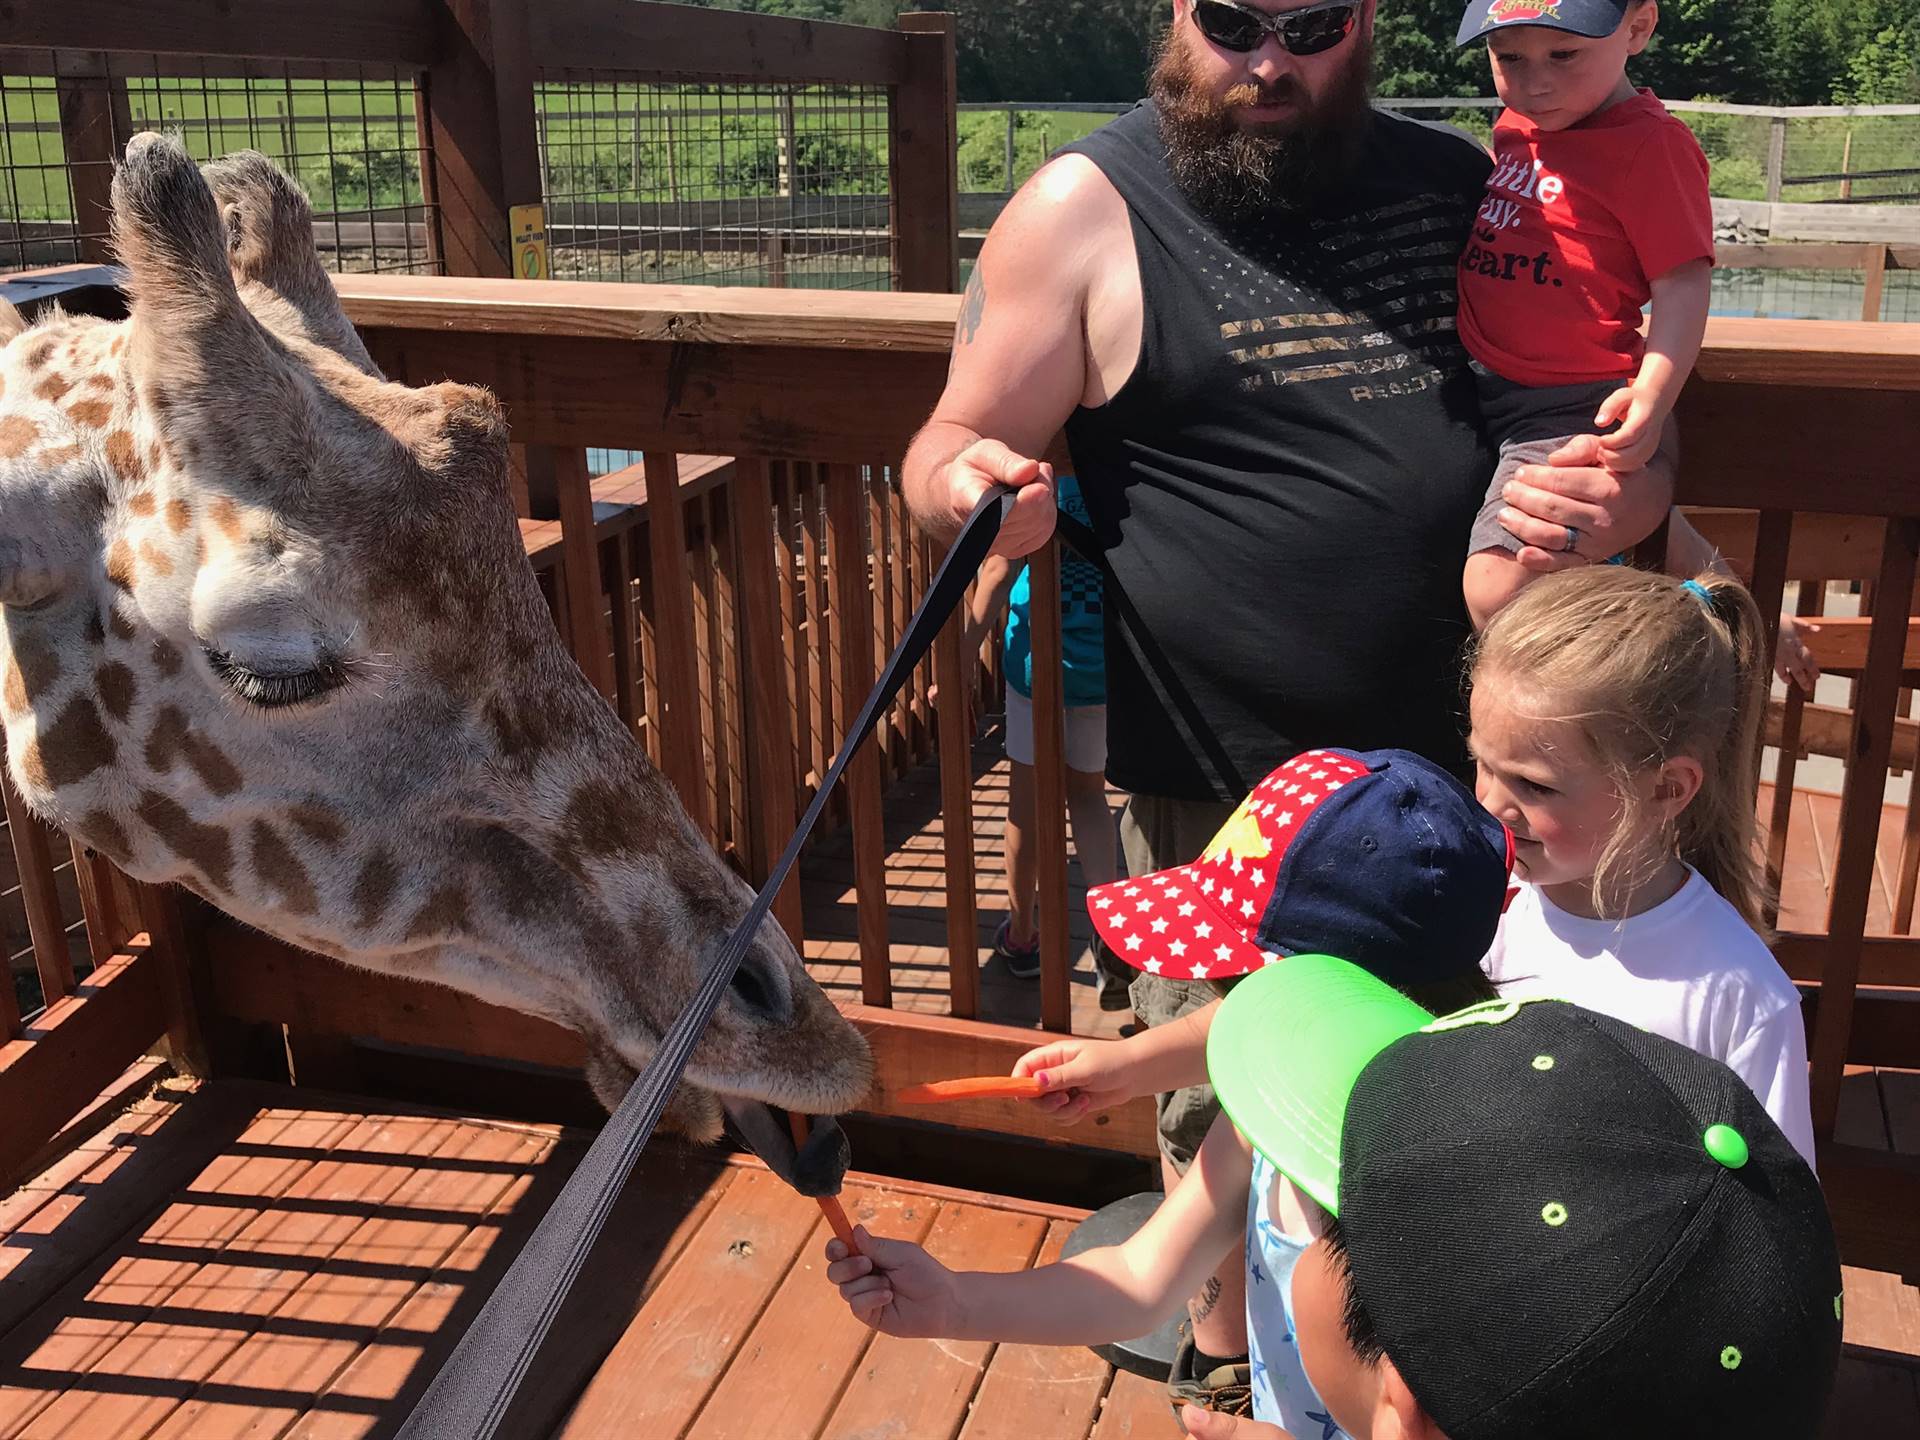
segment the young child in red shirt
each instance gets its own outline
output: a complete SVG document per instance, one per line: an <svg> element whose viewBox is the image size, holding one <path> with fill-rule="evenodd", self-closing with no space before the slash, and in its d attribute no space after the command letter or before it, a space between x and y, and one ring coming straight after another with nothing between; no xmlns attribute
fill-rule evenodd
<svg viewBox="0 0 1920 1440"><path fill-rule="evenodd" d="M1463 588L1477 628L1532 578L1517 557L1524 543L1503 527L1504 488L1521 466L1539 464L1572 437L1599 433L1605 466L1670 483L1677 458L1667 418L1699 353L1709 307L1713 236L1707 160L1690 130L1626 75L1627 60L1645 49L1659 20L1657 0L1472 0L1458 33L1459 44L1485 39L1503 112L1493 131L1494 172L1459 266L1459 330L1475 370L1485 420L1501 458L1473 532ZM1583 536L1569 525L1564 550L1578 552ZM1642 309L1652 299L1650 333L1640 336Z"/></svg>

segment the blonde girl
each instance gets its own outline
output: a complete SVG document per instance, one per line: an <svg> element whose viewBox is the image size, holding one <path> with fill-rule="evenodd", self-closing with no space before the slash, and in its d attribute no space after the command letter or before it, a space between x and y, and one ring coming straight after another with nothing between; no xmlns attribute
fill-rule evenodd
<svg viewBox="0 0 1920 1440"><path fill-rule="evenodd" d="M1622 1019L1722 1061L1746 1079L1802 1154L1813 1160L1804 1035L1798 993L1768 951L1755 810L1760 726L1771 664L1760 614L1744 586L1718 573L1687 580L1620 567L1596 566L1540 578L1495 616L1477 641L1471 664L1471 739L1480 801L1513 831L1518 885L1485 968L1504 998L1552 995Z"/></svg>

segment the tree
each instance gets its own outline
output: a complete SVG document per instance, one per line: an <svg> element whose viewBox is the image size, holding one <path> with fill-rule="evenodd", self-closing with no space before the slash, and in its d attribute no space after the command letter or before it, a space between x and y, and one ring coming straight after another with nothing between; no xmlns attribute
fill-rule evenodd
<svg viewBox="0 0 1920 1440"><path fill-rule="evenodd" d="M1455 41L1462 7L1458 0L1397 0L1390 6L1381 6L1376 15L1376 93L1388 97L1441 97L1488 95L1494 93L1484 45L1456 46Z"/></svg>
<svg viewBox="0 0 1920 1440"><path fill-rule="evenodd" d="M1715 99L1748 103L1766 102L1771 88L1767 59L1771 15L1753 0L1662 0L1657 31L1647 50L1630 68L1637 82L1667 99Z"/></svg>

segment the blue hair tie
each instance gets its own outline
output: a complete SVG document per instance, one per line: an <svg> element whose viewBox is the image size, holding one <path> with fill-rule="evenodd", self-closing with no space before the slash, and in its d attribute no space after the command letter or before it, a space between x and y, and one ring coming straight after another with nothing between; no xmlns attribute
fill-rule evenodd
<svg viewBox="0 0 1920 1440"><path fill-rule="evenodd" d="M1714 606L1711 592L1703 585L1693 578L1682 582L1681 588L1691 593L1710 609Z"/></svg>

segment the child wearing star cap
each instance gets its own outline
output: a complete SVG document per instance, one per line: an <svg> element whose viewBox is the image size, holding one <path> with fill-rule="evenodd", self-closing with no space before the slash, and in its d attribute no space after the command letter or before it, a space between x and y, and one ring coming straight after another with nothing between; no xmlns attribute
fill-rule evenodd
<svg viewBox="0 0 1920 1440"><path fill-rule="evenodd" d="M1507 832L1452 775L1411 752L1318 750L1288 761L1254 789L1194 863L1100 888L1089 897L1096 929L1116 953L1148 972L1208 980L1247 975L1294 955L1336 947L1387 984L1447 1012L1493 994L1478 966L1498 926L1514 850ZM1148 1224L1127 1242L1021 1275L950 1275L915 1245L864 1239L859 1257L830 1248L831 1275L862 1319L890 1332L1095 1344L1147 1332L1231 1254L1242 1254L1248 1279L1249 1359L1236 1383L1207 1383L1208 1402L1290 1425L1312 1424L1313 1405L1290 1409L1288 1397L1311 1397L1291 1344L1292 1326L1268 1300L1284 1290L1284 1268L1311 1242L1311 1201L1291 1201L1297 1239L1275 1251L1257 1224L1268 1193L1292 1188L1256 1170L1257 1157L1225 1118L1215 1120L1193 1163Z"/></svg>
<svg viewBox="0 0 1920 1440"><path fill-rule="evenodd" d="M1458 330L1475 374L1485 426L1501 454L1473 532L1462 585L1474 623L1481 626L1533 577L1520 554L1529 542L1504 527L1520 521L1505 495L1523 467L1542 465L1576 437L1599 434L1598 462L1638 484L1657 484L1670 493L1678 457L1668 417L1699 355L1709 309L1714 246L1708 163L1690 129L1627 76L1627 65L1651 40L1660 17L1656 0L1471 0L1458 30L1457 44L1486 43L1502 110L1492 134L1494 169L1459 264ZM1569 514L1560 536L1532 538L1537 548L1607 559ZM1651 300L1651 322L1643 339L1641 314ZM1686 527L1676 527L1676 542L1692 546Z"/></svg>

